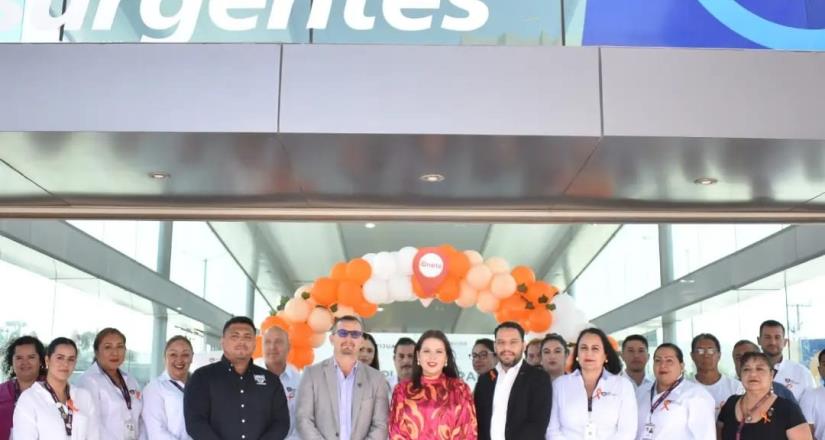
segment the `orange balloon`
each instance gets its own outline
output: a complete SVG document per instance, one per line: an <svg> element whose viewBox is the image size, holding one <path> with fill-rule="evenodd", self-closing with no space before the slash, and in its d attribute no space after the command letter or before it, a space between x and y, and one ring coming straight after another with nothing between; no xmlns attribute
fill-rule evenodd
<svg viewBox="0 0 825 440"><path fill-rule="evenodd" d="M437 297L441 302L446 303L451 303L459 298L460 288L459 279L450 277L446 279L444 283L440 286L438 290Z"/></svg>
<svg viewBox="0 0 825 440"><path fill-rule="evenodd" d="M500 306L498 310L495 315L497 322L500 323L517 320L513 313L512 309L506 308Z"/></svg>
<svg viewBox="0 0 825 440"><path fill-rule="evenodd" d="M273 327L278 327L286 331L289 329L290 325L284 318L275 315L271 315L264 320L261 324L260 329L261 334L265 333L269 329Z"/></svg>
<svg viewBox="0 0 825 440"><path fill-rule="evenodd" d="M287 362L299 369L302 369L312 364L314 360L314 350L310 347L304 347L302 348L294 347L290 349L287 359Z"/></svg>
<svg viewBox="0 0 825 440"><path fill-rule="evenodd" d="M449 244L443 244L437 247L442 250L448 256L454 253L458 252L456 248Z"/></svg>
<svg viewBox="0 0 825 440"><path fill-rule="evenodd" d="M524 319L529 315L530 311L526 308L527 304L525 300L518 295L512 295L502 300L501 301L499 308L508 310L510 314L510 321L516 321Z"/></svg>
<svg viewBox="0 0 825 440"><path fill-rule="evenodd" d="M535 275L532 269L526 266L517 266L512 270L511 274L515 280L517 284L520 293L526 293L527 289L531 284L535 282Z"/></svg>
<svg viewBox="0 0 825 440"><path fill-rule="evenodd" d="M449 276L454 278L461 279L465 277L471 266L470 260L468 256L461 252L454 252L448 256L447 268Z"/></svg>
<svg viewBox="0 0 825 440"><path fill-rule="evenodd" d="M346 274L347 264L348 263L340 262L334 265L330 273L330 278L331 278L337 281L341 281L347 278Z"/></svg>
<svg viewBox="0 0 825 440"><path fill-rule="evenodd" d="M346 264L346 278L355 282L360 285L362 285L372 276L372 269L369 263L365 260L361 258L356 258Z"/></svg>
<svg viewBox="0 0 825 440"><path fill-rule="evenodd" d="M549 330L552 324L553 318L551 312L544 307L538 307L535 309L530 311L528 318L528 327L529 331L537 333L543 333Z"/></svg>
<svg viewBox="0 0 825 440"><path fill-rule="evenodd" d="M359 304L365 301L361 287L354 281L346 280L340 283L338 287L338 304L355 308Z"/></svg>
<svg viewBox="0 0 825 440"><path fill-rule="evenodd" d="M424 299L431 298L432 296L425 293L421 285L415 276L414 275L411 279L413 291L418 298Z"/></svg>
<svg viewBox="0 0 825 440"><path fill-rule="evenodd" d="M549 303L552 298L552 291L551 287L547 282L539 280L530 285L527 296L533 302L537 302L541 304Z"/></svg>
<svg viewBox="0 0 825 440"><path fill-rule="evenodd" d="M305 323L296 323L291 325L288 331L288 334L291 347L300 348L311 348L312 344L312 337L314 333L311 327Z"/></svg>
<svg viewBox="0 0 825 440"><path fill-rule="evenodd" d="M608 336L608 339L610 343L614 350L619 351L619 346L618 342L614 337L610 336Z"/></svg>
<svg viewBox="0 0 825 440"><path fill-rule="evenodd" d="M261 335L257 335L256 338L256 342L255 349L252 355L252 358L255 359L261 358L263 356L262 337Z"/></svg>
<svg viewBox="0 0 825 440"><path fill-rule="evenodd" d="M378 306L369 302L365 300L360 303L355 305L354 308L356 313L363 318L370 318L374 316L377 312Z"/></svg>
<svg viewBox="0 0 825 440"><path fill-rule="evenodd" d="M338 282L330 278L322 277L317 280L314 284L311 293L311 298L319 305L326 307L328 307L337 301L337 294Z"/></svg>

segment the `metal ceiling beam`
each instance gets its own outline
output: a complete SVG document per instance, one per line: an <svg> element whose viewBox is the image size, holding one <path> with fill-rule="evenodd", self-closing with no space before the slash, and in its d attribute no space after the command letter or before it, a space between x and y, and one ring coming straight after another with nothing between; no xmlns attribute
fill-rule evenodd
<svg viewBox="0 0 825 440"><path fill-rule="evenodd" d="M119 287L160 305L174 310L180 308L177 312L196 320L213 329L220 329L231 315L213 304L170 281L159 274L82 231L62 221L50 220L37 221L17 220L0 220L0 235L66 264L99 279Z"/></svg>
<svg viewBox="0 0 825 440"><path fill-rule="evenodd" d="M111 205L35 206L23 204L5 204L0 207L0 219L109 219L182 220L313 221L407 221L497 223L694 223L818 223L825 222L825 211L758 211L692 209L686 208L667 210L606 209L602 210L526 210L454 208L450 209L420 207L400 209L297 208L269 208L218 206L205 202L199 206L117 206Z"/></svg>
<svg viewBox="0 0 825 440"><path fill-rule="evenodd" d="M800 225L788 227L769 237L682 277L643 296L596 318L592 322L607 332L614 332L683 308L712 297L741 287L776 273L798 265L825 254L825 225Z"/></svg>

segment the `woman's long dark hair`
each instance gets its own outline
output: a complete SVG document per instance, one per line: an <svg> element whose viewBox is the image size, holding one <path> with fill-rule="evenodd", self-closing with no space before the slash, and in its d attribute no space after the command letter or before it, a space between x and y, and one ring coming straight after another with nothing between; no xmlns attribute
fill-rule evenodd
<svg viewBox="0 0 825 440"><path fill-rule="evenodd" d="M581 369L578 359L579 349L580 342L584 335L589 334L596 335L601 339L607 362L604 368L609 372L615 375L621 373L622 365L619 356L613 347L605 333L601 330L597 328L589 328L582 331L578 337L573 352L574 360L572 370Z"/></svg>
<svg viewBox="0 0 825 440"><path fill-rule="evenodd" d="M445 376L449 378L457 378L459 377L454 354L450 344L445 334L439 330L429 330L423 333L416 344L414 354L412 379L413 389L417 390L421 388L421 381L423 374L423 370L419 363L419 354L424 341L428 339L438 339L444 344L447 361L442 371Z"/></svg>
<svg viewBox="0 0 825 440"><path fill-rule="evenodd" d="M371 334L365 332L363 335L364 339L372 343L374 350L374 356L372 362L368 365L375 369L380 371L378 351L378 346L374 338Z"/></svg>
<svg viewBox="0 0 825 440"><path fill-rule="evenodd" d="M15 378L16 376L13 367L14 354L17 347L28 345L34 346L35 350L39 357L39 372L38 376L45 376L45 362L46 350L43 343L37 338L33 336L23 336L15 339L6 347L3 360L2 371L4 375L10 378Z"/></svg>

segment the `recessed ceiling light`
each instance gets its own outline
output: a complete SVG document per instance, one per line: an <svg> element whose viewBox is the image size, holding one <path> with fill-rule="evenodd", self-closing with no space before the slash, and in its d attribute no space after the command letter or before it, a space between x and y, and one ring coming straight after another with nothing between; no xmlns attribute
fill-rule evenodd
<svg viewBox="0 0 825 440"><path fill-rule="evenodd" d="M694 180L694 183L699 185L703 185L707 186L708 185L712 185L718 183L718 180L714 178L706 177L702 177Z"/></svg>
<svg viewBox="0 0 825 440"><path fill-rule="evenodd" d="M384 310L384 308L382 307L378 307L377 310L379 312L383 312Z"/></svg>
<svg viewBox="0 0 825 440"><path fill-rule="evenodd" d="M426 174L419 177L420 180L425 182L432 183L442 182L445 178L443 175L439 174Z"/></svg>
<svg viewBox="0 0 825 440"><path fill-rule="evenodd" d="M156 171L157 172L151 172L147 174L153 179L160 180L167 179L171 176L170 175L169 173Z"/></svg>
<svg viewBox="0 0 825 440"><path fill-rule="evenodd" d="M365 224L365 228L370 229L372 229L376 227L376 224L370 222Z"/></svg>
<svg viewBox="0 0 825 440"><path fill-rule="evenodd" d="M179 311L183 310L182 309L182 307L178 306L176 309Z"/></svg>
<svg viewBox="0 0 825 440"><path fill-rule="evenodd" d="M692 279L681 279L680 278L679 283L686 284L692 284L696 282Z"/></svg>

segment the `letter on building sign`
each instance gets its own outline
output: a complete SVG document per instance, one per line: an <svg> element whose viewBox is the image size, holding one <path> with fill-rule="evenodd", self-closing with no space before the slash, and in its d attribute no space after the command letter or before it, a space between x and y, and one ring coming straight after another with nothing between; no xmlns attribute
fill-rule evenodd
<svg viewBox="0 0 825 440"><path fill-rule="evenodd" d="M479 29L485 25L489 18L489 8L482 0L449 0L453 5L466 11L468 15L461 18L445 15L442 21L442 28L449 31L466 32L473 31Z"/></svg>
<svg viewBox="0 0 825 440"><path fill-rule="evenodd" d="M106 31L112 29L114 22L121 0L100 0L95 16L92 27L93 30L101 30Z"/></svg>
<svg viewBox="0 0 825 440"><path fill-rule="evenodd" d="M385 20L393 27L399 30L406 31L418 31L427 30L432 27L432 14L422 17L411 18L405 15L403 10L408 9L431 10L437 10L440 6L440 0L383 0L383 12Z"/></svg>
<svg viewBox="0 0 825 440"><path fill-rule="evenodd" d="M307 25L307 29L326 29L331 12L332 0L314 0L312 3L309 17Z"/></svg>
<svg viewBox="0 0 825 440"><path fill-rule="evenodd" d="M266 0L211 0L209 4L209 14L211 19L216 26L228 31L244 31L253 30L257 27L258 17L257 13L251 16L242 18L232 17L229 13L229 9L254 9L261 10L266 7Z"/></svg>
<svg viewBox="0 0 825 440"><path fill-rule="evenodd" d="M181 8L172 16L166 16L162 15L160 7L162 0L141 0L140 9L140 15L147 27L156 30L167 30L177 26L173 33L167 37L157 38L146 36L142 36L141 41L146 42L187 42L191 40L196 25L199 17L202 4L202 0L182 0Z"/></svg>
<svg viewBox="0 0 825 440"><path fill-rule="evenodd" d="M344 17L345 21L349 27L355 30L370 30L374 28L375 18L366 16L366 0L347 0L344 11Z"/></svg>
<svg viewBox="0 0 825 440"><path fill-rule="evenodd" d="M274 30L283 30L287 29L289 21L294 5L295 0L273 0L271 13L267 25L267 29Z"/></svg>
<svg viewBox="0 0 825 440"><path fill-rule="evenodd" d="M51 0L26 0L26 11L30 16L35 27L42 30L57 29L64 25L64 30L78 30L82 27L89 4L89 0L77 0L69 2L64 13L56 17L52 17L50 12Z"/></svg>

